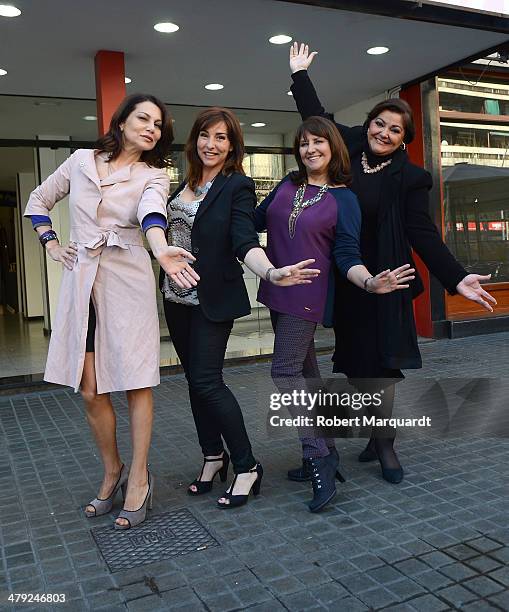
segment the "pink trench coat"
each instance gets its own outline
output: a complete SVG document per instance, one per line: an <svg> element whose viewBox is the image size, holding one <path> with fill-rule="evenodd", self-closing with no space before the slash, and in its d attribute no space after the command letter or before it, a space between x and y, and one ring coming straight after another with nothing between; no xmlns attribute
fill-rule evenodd
<svg viewBox="0 0 509 612"><path fill-rule="evenodd" d="M159 385L160 343L155 282L149 255L143 245L140 223L148 213L155 212L166 215L166 202L169 190L169 178L164 170L149 167L141 162L122 168L101 181L98 175L93 150L82 149L75 152L31 194L24 215L47 215L56 203L69 194L70 220L70 240L78 245L77 259L72 272L64 267L57 310L52 332L44 379L49 382L70 386L78 391L84 364L90 295L93 301L97 316L95 339L95 363L98 393L144 388ZM99 163L106 163L106 154L99 154Z"/></svg>

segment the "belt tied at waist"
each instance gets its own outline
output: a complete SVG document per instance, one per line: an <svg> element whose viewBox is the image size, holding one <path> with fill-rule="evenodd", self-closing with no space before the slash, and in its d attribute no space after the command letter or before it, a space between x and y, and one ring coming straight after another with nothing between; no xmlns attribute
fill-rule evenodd
<svg viewBox="0 0 509 612"><path fill-rule="evenodd" d="M98 255L104 247L118 247L127 250L129 246L143 246L143 241L141 231L137 228L98 228L99 232L89 232L73 228L71 232L71 241L83 246L91 252L89 254L93 256Z"/></svg>

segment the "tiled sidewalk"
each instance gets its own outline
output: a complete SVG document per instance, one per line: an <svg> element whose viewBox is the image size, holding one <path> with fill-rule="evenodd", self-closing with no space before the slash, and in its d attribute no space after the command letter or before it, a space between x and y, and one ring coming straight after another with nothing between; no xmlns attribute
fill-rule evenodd
<svg viewBox="0 0 509 612"><path fill-rule="evenodd" d="M62 389L0 398L0 518L2 553L0 572L1 609L7 609L7 593L65 593L67 604L16 605L11 609L96 610L264 610L268 611L326 609L350 612L373 609L433 611L454 609L469 610L509 610L509 479L508 475L509 441L505 438L402 438L398 448L407 476L397 487L382 480L377 464L360 464L355 459L363 440L339 440L342 469L347 478L333 504L318 516L309 513L304 503L310 498L309 484L291 483L285 479L286 470L298 461L298 446L293 433L269 438L266 427L267 411L259 397L268 387L269 363L226 369L226 380L240 400L257 457L263 462L265 473L261 496L239 510L227 512L215 508L215 499L222 490L217 483L212 493L195 499L185 495L185 487L199 472L201 461L187 398L186 383L181 375L166 378L156 392L156 417L150 463L156 478L154 515L186 507L221 545L126 571L110 573L89 530L113 523L111 515L87 521L80 508L95 496L101 467L84 418L80 397ZM425 369L408 377L426 376L475 377L507 377L509 370L509 333L458 340L432 342L422 345ZM125 400L121 393L113 398L118 409L119 437L126 461L129 436ZM330 371L328 356L320 358L323 375Z"/></svg>

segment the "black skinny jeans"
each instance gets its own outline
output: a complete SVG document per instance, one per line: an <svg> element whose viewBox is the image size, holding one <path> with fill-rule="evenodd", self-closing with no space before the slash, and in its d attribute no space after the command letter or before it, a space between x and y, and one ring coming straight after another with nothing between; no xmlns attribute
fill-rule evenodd
<svg viewBox="0 0 509 612"><path fill-rule="evenodd" d="M227 344L233 325L233 321L221 322L212 322L205 317L200 306L189 306L164 300L164 307L166 320L171 338L188 380L190 401L199 441L204 456L212 456L221 454L223 450L223 437L228 448L235 473L247 472L256 465L256 461L253 455L240 407L234 395L224 382L222 372Z"/></svg>

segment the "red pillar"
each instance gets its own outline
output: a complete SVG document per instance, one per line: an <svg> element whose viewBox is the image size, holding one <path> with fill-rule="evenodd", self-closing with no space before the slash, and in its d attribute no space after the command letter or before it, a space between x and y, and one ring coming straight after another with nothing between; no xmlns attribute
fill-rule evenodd
<svg viewBox="0 0 509 612"><path fill-rule="evenodd" d="M420 84L416 84L404 89L400 91L400 98L404 99L411 107L413 111L416 131L415 139L408 147L408 154L411 161L417 165L424 166L424 147L421 94ZM430 277L428 270L418 255L414 252L413 254L417 269L423 281L424 287L424 291L419 297L414 300L414 311L416 322L417 331L420 336L425 337L433 337L433 328L431 312Z"/></svg>
<svg viewBox="0 0 509 612"><path fill-rule="evenodd" d="M102 50L97 52L95 60L96 99L97 107L98 130L99 136L103 135L108 129L111 118L115 110L126 95L125 80L124 52L119 52Z"/></svg>

